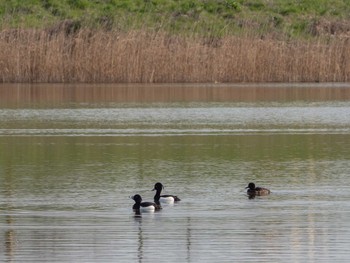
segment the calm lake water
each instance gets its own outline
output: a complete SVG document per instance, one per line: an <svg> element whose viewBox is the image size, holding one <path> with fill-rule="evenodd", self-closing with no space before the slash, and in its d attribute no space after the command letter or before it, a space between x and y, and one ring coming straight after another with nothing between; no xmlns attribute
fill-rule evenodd
<svg viewBox="0 0 350 263"><path fill-rule="evenodd" d="M123 85L2 85L0 90L0 262L349 262L350 251L350 84L261 85ZM183 200L175 205L164 205L160 212L135 217L131 208L134 202L128 197L137 193L150 202L155 194L151 190L158 180L165 185L164 193L176 194ZM271 196L248 199L244 189L250 181L271 189Z"/></svg>

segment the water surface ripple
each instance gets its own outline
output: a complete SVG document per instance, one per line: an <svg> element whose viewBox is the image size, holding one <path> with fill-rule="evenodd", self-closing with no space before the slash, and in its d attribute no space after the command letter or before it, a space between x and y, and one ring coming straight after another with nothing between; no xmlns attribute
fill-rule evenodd
<svg viewBox="0 0 350 263"><path fill-rule="evenodd" d="M200 134L217 133L266 132L335 132L348 132L350 128L350 122L349 105L334 107L327 106L305 107L246 107L233 105L229 107L201 107L139 108L123 108L65 109L21 109L17 110L7 109L0 110L0 117L2 121L1 135L23 135L27 134L32 135L58 134L67 135L86 135L157 134Z"/></svg>
<svg viewBox="0 0 350 263"><path fill-rule="evenodd" d="M49 108L20 106L0 108L0 232L2 239L0 246L0 262L348 262L350 251L350 106L348 101L327 100L314 103L306 101L286 102L267 101L247 102L126 103L96 104L90 107L80 103ZM183 200L175 205L164 205L160 212L136 216L131 209L133 202L129 197L139 192L146 201L152 201L154 193L150 190L158 180L165 185L164 193L176 194ZM271 189L271 196L249 199L245 193L245 186L251 181Z"/></svg>

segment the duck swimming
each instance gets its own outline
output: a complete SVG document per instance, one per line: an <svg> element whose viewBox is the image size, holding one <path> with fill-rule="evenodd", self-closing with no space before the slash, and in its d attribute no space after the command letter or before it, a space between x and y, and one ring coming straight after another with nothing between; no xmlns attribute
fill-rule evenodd
<svg viewBox="0 0 350 263"><path fill-rule="evenodd" d="M156 204L152 202L142 202L142 197L138 194L135 195L131 197L135 202L135 203L132 208L134 212L138 212L136 213L143 212L153 212L161 209L161 206Z"/></svg>
<svg viewBox="0 0 350 263"><path fill-rule="evenodd" d="M160 182L158 182L154 185L154 189L152 191L156 190L156 193L154 197L154 202L157 204L162 203L166 203L171 204L175 202L181 201L181 199L176 196L172 195L161 195L161 192L164 187Z"/></svg>
<svg viewBox="0 0 350 263"><path fill-rule="evenodd" d="M261 187L256 187L254 183L250 182L246 188L247 189L248 187L247 194L250 196L260 196L269 195L271 191L269 189Z"/></svg>

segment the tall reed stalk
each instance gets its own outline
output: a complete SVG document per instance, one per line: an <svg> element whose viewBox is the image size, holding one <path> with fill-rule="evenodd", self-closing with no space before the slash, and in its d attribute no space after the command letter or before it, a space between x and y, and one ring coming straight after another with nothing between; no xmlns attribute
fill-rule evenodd
<svg viewBox="0 0 350 263"><path fill-rule="evenodd" d="M307 41L280 41L272 39L262 39L250 36L244 37L225 36L219 39L213 39L197 37L185 37L169 35L164 32L136 31L125 33L114 31L110 31L82 29L73 33L67 33L64 29L57 32L47 30L10 29L0 31L0 82L54 82L58 83L81 82L94 83L98 82L109 83L113 82L122 83L170 83L193 82L347 82L350 78L350 39L336 39L326 43L319 40Z"/></svg>

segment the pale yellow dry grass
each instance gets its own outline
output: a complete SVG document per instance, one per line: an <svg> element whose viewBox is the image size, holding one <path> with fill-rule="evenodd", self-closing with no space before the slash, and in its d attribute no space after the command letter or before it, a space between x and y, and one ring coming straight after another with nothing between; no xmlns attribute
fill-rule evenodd
<svg viewBox="0 0 350 263"><path fill-rule="evenodd" d="M68 83L72 82L103 83L162 83L203 82L347 82L350 78L350 39L336 39L326 42L318 40L306 41L282 41L271 39L261 39L252 36L242 37L227 36L219 39L206 39L198 37L189 38L169 35L163 32L135 31L124 33L112 31L92 31L84 28L73 34L68 34L64 31L52 32L45 30L35 30L13 29L0 31L0 82L43 82Z"/></svg>

